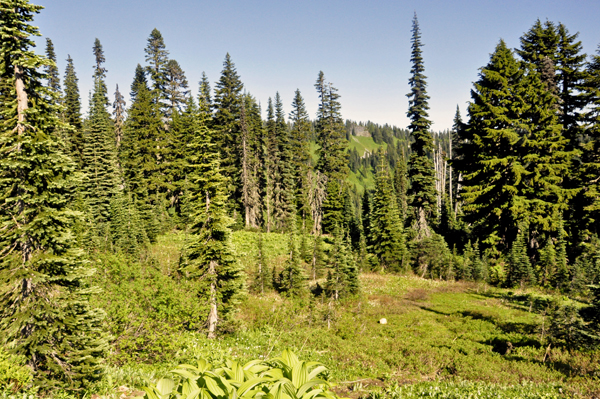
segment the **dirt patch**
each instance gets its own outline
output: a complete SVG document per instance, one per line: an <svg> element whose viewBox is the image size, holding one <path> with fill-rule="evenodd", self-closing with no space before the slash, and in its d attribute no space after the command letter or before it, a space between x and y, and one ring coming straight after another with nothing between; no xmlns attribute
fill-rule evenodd
<svg viewBox="0 0 600 399"><path fill-rule="evenodd" d="M408 292L404 297L404 299L411 301L427 301L429 298L429 292L426 290L421 288L417 288Z"/></svg>

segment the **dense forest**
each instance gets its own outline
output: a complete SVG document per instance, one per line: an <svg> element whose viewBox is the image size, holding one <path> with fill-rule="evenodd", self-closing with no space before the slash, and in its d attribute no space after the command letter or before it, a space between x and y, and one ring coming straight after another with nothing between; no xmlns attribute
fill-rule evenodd
<svg viewBox="0 0 600 399"><path fill-rule="evenodd" d="M23 0L0 1L0 279L0 388L15 393L27 388L45 396L59 388L78 396L105 379L107 365L145 360L140 342L139 330L168 328L198 332L211 339L221 339L240 330L240 308L249 294L261 298L270 295L309 305L321 301L322 320L329 330L336 319L336 304L364 295L361 275L406 276L523 291L530 289L575 301L578 306L549 301L545 311L554 327L554 345L573 350L592 350L600 338L600 55L584 55L581 42L563 24L537 20L520 39L520 48L510 49L501 39L471 89L471 98L465 118L457 110L452 131L432 132L420 29L416 14L413 18L408 101L408 128L342 119L341 95L321 70L316 74L315 93L295 92L292 104L283 104L278 92L269 98L265 110L245 87L229 53L213 88L205 73L194 94L179 63L172 59L159 29L150 32L143 59L132 73L129 105L118 85L114 90L114 102L109 101L103 46L98 38L90 45L96 61L92 71L76 71L69 55L64 76L56 67L57 56L51 38L46 38L45 55L35 54L32 37L40 35L31 21L42 8ZM151 298L172 298L160 290L180 290L182 305L156 305L154 313L165 312L166 325L123 327L133 320L118 308L134 292L115 294L156 265L166 236L181 240L167 275L154 273ZM291 373L300 360L287 350L268 373ZM78 84L79 76L91 75L94 84L85 115ZM304 101L306 94L320 99L317 115L308 115ZM121 262L123 283L112 280L110 262ZM268 261L275 237L283 255L279 262ZM257 376L266 370L252 364L244 372ZM238 372L233 362L215 376ZM335 393L325 390L312 396L334 398ZM125 342L121 337L136 329L135 338ZM242 392L265 392L234 384ZM305 382L324 371L316 367ZM153 340L167 352L169 343Z"/></svg>

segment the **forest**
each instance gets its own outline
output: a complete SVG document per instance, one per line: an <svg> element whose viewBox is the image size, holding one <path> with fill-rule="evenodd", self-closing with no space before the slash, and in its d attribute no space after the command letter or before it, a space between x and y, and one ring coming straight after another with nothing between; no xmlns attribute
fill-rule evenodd
<svg viewBox="0 0 600 399"><path fill-rule="evenodd" d="M296 91L289 107L276 92L264 106L246 89L229 53L214 85L204 73L195 93L157 28L150 32L144 54L128 85L114 88L114 101L110 102L103 46L98 38L90 44L96 63L91 71L76 71L70 55L56 54L52 39L47 37L44 55L34 52L35 16L44 9L25 0L0 0L0 393L3 398L214 398L301 399L437 397L457 398L600 397L600 54L584 54L581 41L561 23L537 20L520 38L520 48L512 49L501 39L477 74L465 117L457 109L452 130L432 132L420 28L416 13L412 22L409 89L406 128L342 118L341 92L317 70L313 94ZM91 76L94 84L87 105L82 103L78 76ZM304 95L318 97L319 108L314 118L306 111ZM56 66L57 57L68 57L64 75ZM124 88L130 92L130 104L125 104Z"/></svg>

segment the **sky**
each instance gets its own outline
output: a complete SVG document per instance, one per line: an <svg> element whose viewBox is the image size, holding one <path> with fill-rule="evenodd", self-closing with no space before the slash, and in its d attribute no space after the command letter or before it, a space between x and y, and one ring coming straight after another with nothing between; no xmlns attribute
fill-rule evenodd
<svg viewBox="0 0 600 399"><path fill-rule="evenodd" d="M213 89L221 74L226 53L230 54L246 90L262 104L264 113L268 99L280 93L286 113L290 111L295 89L301 90L311 119L316 115L318 99L314 84L321 69L341 95L342 115L344 119L394 125L404 128L409 124L407 117L410 68L412 15L417 14L422 37L424 62L429 94L430 117L433 131L450 130L457 105L464 119L473 84L478 78L478 70L487 64L490 56L501 37L511 49L519 47L519 37L531 28L536 19L562 22L572 34L578 32L585 54L596 54L600 40L600 0L555 1L506 0L501 3L489 0L450 1L446 0L315 0L289 1L265 0L105 0L93 1L71 0L32 0L46 8L33 19L42 36L37 41L37 53L44 53L46 36L53 41L62 82L68 54L73 58L85 113L92 84L94 59L92 47L96 37L102 42L106 60L107 84L111 97L117 84L127 100L136 64L146 65L144 49L151 31L156 28L162 33L170 58L177 60L186 74L193 96L197 95L199 82L203 71L207 74Z"/></svg>

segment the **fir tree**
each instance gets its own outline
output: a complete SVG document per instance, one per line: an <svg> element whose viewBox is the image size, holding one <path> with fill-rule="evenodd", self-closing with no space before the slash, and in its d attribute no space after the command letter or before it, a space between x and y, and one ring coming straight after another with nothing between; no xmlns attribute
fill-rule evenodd
<svg viewBox="0 0 600 399"><path fill-rule="evenodd" d="M123 131L125 119L125 110L126 104L123 96L120 92L117 83L115 94L115 100L113 104L113 111L115 134L115 138L117 149L120 145L123 137Z"/></svg>
<svg viewBox="0 0 600 399"><path fill-rule="evenodd" d="M330 254L328 264L329 270L325 286L326 294L333 300L338 300L342 297L358 293L358 270L347 243L344 242L343 233L340 228L336 228L334 235L334 244Z"/></svg>
<svg viewBox="0 0 600 399"><path fill-rule="evenodd" d="M212 107L213 107L211 95L211 91L210 84L206 75L204 71L202 74L202 79L199 84L198 105L200 111L204 118L209 121L212 116Z"/></svg>
<svg viewBox="0 0 600 399"><path fill-rule="evenodd" d="M167 66L169 53L166 48L162 35L158 29L154 28L149 36L145 50L146 55L145 60L150 64L146 67L146 71L152 81L152 90L154 94L155 100L158 103L162 110L164 110L166 98L167 74L166 70Z"/></svg>
<svg viewBox="0 0 600 399"><path fill-rule="evenodd" d="M166 80L165 85L165 95L168 106L167 115L170 117L175 109L181 112L182 105L186 103L186 100L189 95L189 86L184 72L176 60L169 60L166 65L165 70L165 76Z"/></svg>
<svg viewBox="0 0 600 399"><path fill-rule="evenodd" d="M108 92L105 81L107 70L102 66L105 62L105 58L103 48L98 38L96 37L93 48L93 52L95 57L94 76L94 81L99 81L100 86L94 90L98 91L98 95L102 97L104 101L104 105L108 107L109 103L107 95Z"/></svg>
<svg viewBox="0 0 600 399"><path fill-rule="evenodd" d="M52 89L56 93L60 95L61 91L59 73L58 69L56 65L56 56L53 43L50 38L46 38L46 58L50 61L45 68L45 72L47 76L48 87Z"/></svg>
<svg viewBox="0 0 600 399"><path fill-rule="evenodd" d="M292 125L290 133L290 143L292 154L292 164L296 189L296 207L303 221L303 226L305 226L306 219L310 214L310 208L309 197L311 188L309 182L309 174L312 174L311 167L310 140L311 126L308 114L305 107L304 101L299 90L296 90L289 118Z"/></svg>
<svg viewBox="0 0 600 399"><path fill-rule="evenodd" d="M242 204L244 209L245 223L246 228L258 228L260 221L261 206L259 180L259 165L260 147L259 140L256 129L256 117L261 118L256 114L255 101L250 95L244 95L242 103L240 122L241 128L241 174L240 178L241 186Z"/></svg>
<svg viewBox="0 0 600 399"><path fill-rule="evenodd" d="M296 208L295 203L296 200L295 195L296 188L294 176L293 161L293 155L290 143L288 127L286 123L284 114L283 107L279 93L277 92L275 98L275 132L277 147L277 173L278 177L275 188L275 219L277 223L277 229L284 231L292 231L295 227Z"/></svg>
<svg viewBox="0 0 600 399"><path fill-rule="evenodd" d="M431 122L428 118L428 103L429 97L426 91L426 79L423 62L421 36L416 12L413 18L411 46L411 76L408 81L412 91L407 96L409 100L409 108L407 115L411 122L408 128L415 142L411 143L411 154L408 167L409 179L411 183L409 191L409 203L412 209L411 214L411 219L417 234L418 239L429 236L431 225L435 224L437 218L435 180L433 164L427 153L433 152L433 138L430 130Z"/></svg>
<svg viewBox="0 0 600 399"><path fill-rule="evenodd" d="M403 228L399 215L397 205L397 200L393 190L392 180L387 166L382 158L377 170L375 189L373 196L370 220L370 230L372 246L370 251L377 256L380 265L383 270L404 271L406 256L406 251Z"/></svg>
<svg viewBox="0 0 600 399"><path fill-rule="evenodd" d="M137 64L134 75L134 79L131 86L130 97L132 104L136 100L140 85L148 88L147 84L146 73L143 67L139 64Z"/></svg>
<svg viewBox="0 0 600 399"><path fill-rule="evenodd" d="M518 211L524 208L516 205L520 202L521 183L526 172L521 160L521 153L516 149L522 139L521 132L522 123L521 116L522 110L521 106L524 102L521 84L524 72L503 41L499 42L487 66L481 68L480 77L471 93L473 99L469 106L469 128L463 132L462 144L454 163L464 179L461 197L464 201L465 220L469 223L474 223L474 231L481 237L485 237L482 242L487 246L503 250L507 249L516 236L518 222L524 215Z"/></svg>
<svg viewBox="0 0 600 399"><path fill-rule="evenodd" d="M262 185L263 189L263 207L265 215L264 218L266 226L266 231L270 232L274 224L275 191L278 178L278 170L277 166L279 162L278 157L278 148L274 110L271 98L268 99L266 127L263 131L262 144L262 151L263 179Z"/></svg>
<svg viewBox="0 0 600 399"><path fill-rule="evenodd" d="M81 103L78 85L78 79L76 75L72 58L68 55L64 82L65 87L64 91L65 95L64 102L65 107L64 114L64 121L71 126L69 141L70 147L70 154L77 162L81 167L83 148L83 133L81 115Z"/></svg>
<svg viewBox="0 0 600 399"><path fill-rule="evenodd" d="M241 102L243 85L233 63L229 54L227 54L223 66L220 79L216 84L214 102L214 106L215 112L212 125L215 130L215 136L218 140L217 145L221 153L222 165L222 173L229 180L228 192L236 202L240 195L237 191L239 178L238 173L240 162L239 146Z"/></svg>
<svg viewBox="0 0 600 399"><path fill-rule="evenodd" d="M297 249L296 240L296 235L294 231L289 233L288 250L287 258L279 279L279 291L285 293L290 296L301 296L306 293L307 289L306 282L306 277L303 269L301 260Z"/></svg>
<svg viewBox="0 0 600 399"><path fill-rule="evenodd" d="M409 183L408 185L407 167L406 162L403 155L396 165L394 173L394 186L397 203L397 208L399 213L401 224L403 227L407 216L408 210L407 195L408 189Z"/></svg>
<svg viewBox="0 0 600 399"><path fill-rule="evenodd" d="M190 229L193 239L187 246L181 261L183 269L189 277L199 278L204 287L200 293L201 300L208 301L210 310L207 319L208 337L213 339L216 335L217 327L230 320L239 299L244 290L243 283L243 269L236 261L230 241L232 219L227 216L226 207L227 196L226 191L226 179L221 172L219 153L216 142L213 137L214 133L203 124L198 123L190 150L188 178L190 182L188 192L192 213Z"/></svg>
<svg viewBox="0 0 600 399"><path fill-rule="evenodd" d="M509 255L509 269L507 275L507 284L512 287L519 285L521 286L535 284L536 281L532 266L527 251L527 232L522 229L518 229L520 230L512 245Z"/></svg>
<svg viewBox="0 0 600 399"><path fill-rule="evenodd" d="M4 122L0 128L0 190L3 200L0 210L0 277L3 283L0 293L0 342L14 352L25 356L38 384L49 392L58 384L75 389L102 377L102 358L108 344L101 332L102 312L91 307L88 300L91 291L86 280L93 273L84 260L82 250L76 247L72 229L77 214L68 208L76 188L75 171L76 166L61 150L61 145L52 133L59 127L57 100L56 93L42 86L42 80L46 77L38 72L50 62L29 50L35 45L30 37L39 35L36 28L29 23L42 8L23 0L0 3L0 35L3 39L0 44L0 81L13 87L13 100L0 104L0 117Z"/></svg>
<svg viewBox="0 0 600 399"><path fill-rule="evenodd" d="M325 81L324 73L320 71L315 87L319 95L320 101L315 127L318 148L317 153L319 158L315 169L326 177L326 195L322 210L323 232L332 232L336 225L341 225L343 221L343 205L342 194L349 170L347 156L347 141L345 135L345 128L341 115L341 106L339 102L339 95L331 83Z"/></svg>

